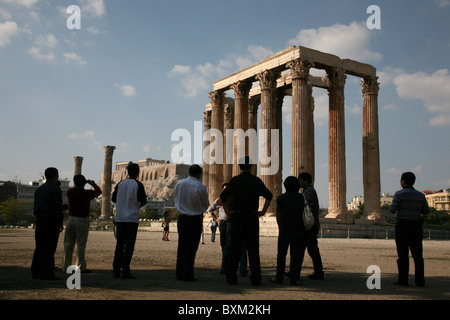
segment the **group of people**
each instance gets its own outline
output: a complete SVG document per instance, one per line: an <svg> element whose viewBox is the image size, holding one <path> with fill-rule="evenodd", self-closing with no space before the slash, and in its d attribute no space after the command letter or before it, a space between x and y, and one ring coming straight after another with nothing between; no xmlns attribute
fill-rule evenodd
<svg viewBox="0 0 450 320"><path fill-rule="evenodd" d="M35 239L36 246L33 257L31 268L32 279L56 280L61 278L55 276L55 264L54 257L57 246L59 235L64 229L63 223L64 217L63 211L66 209L67 205L63 205L62 196L62 192L60 188L59 173L57 169L53 167L49 167L45 171L46 182L36 190L33 212L36 218ZM70 214L65 226L64 243L64 252L62 264L62 269L65 271L72 263L72 257L75 244L77 245L77 265L82 273L88 273L87 265L85 257L85 250L87 242L89 230L90 201L99 196L102 192L93 180L87 180L83 175L79 174L74 176L74 187L67 191L67 195L69 202L68 207ZM85 184L89 184L94 188L91 190L85 190Z"/></svg>
<svg viewBox="0 0 450 320"><path fill-rule="evenodd" d="M251 173L252 165L248 156L239 163L241 172L224 185L220 195L210 206L207 189L201 182L202 168L195 164L189 167L189 177L178 182L174 189L175 206L179 214L177 222L178 240L175 273L177 281L195 281L194 272L195 259L203 229L203 214L208 211L219 227L222 258L220 273L225 274L227 283L234 286L238 282L237 271L240 265L241 275L246 276L248 255L251 285L261 285L261 269L259 249L259 218L265 215L274 196L260 178ZM268 280L275 283L282 283L287 275L290 285L298 285L304 256L306 249L312 260L314 271L308 278L324 280L324 272L317 237L320 228L319 215L319 201L309 173L303 171L298 177L288 176L284 182L285 192L276 199L276 219L279 227L276 274ZM398 285L408 285L409 259L408 255L411 250L415 265L415 283L419 286L425 286L422 240L422 215L430 213L427 202L422 193L414 189L415 175L407 171L401 177L402 190L396 192L390 209L393 213L397 212L396 241L398 256ZM63 228L63 206L58 170L52 167L45 170L46 182L35 191L34 214L36 218L35 241L36 245L31 266L32 279L56 279L54 257L59 235ZM127 167L128 178L119 182L113 191L112 200L116 205L115 227L116 231L116 244L113 262L113 276L125 279L135 278L129 271L138 229L140 208L148 202L143 184L137 180L140 169L138 164L130 162ZM88 235L90 202L102 193L94 181L85 179L83 175L74 175L74 188L68 190L69 218L66 224L64 240L63 273L72 263L72 256L75 244L77 244L77 266L84 272L89 272L84 254ZM311 208L314 218L314 225L306 231L302 219L305 203ZM168 228L169 218L165 216L163 240L168 241ZM290 253L290 271L285 273L288 249ZM265 198L263 208L259 210L261 197ZM94 189L88 190L84 189L87 183Z"/></svg>
<svg viewBox="0 0 450 320"><path fill-rule="evenodd" d="M209 207L208 212L219 224L222 255L221 273L226 274L226 279L229 284L236 284L238 280L236 273L239 266L241 275L246 276L247 254L250 267L250 280L252 285L261 285L261 271L259 249L259 218L265 215L271 203L273 196L261 179L251 174L252 164L247 156L240 165L241 173L231 179L229 183L225 183L221 194ZM307 249L313 261L314 267L314 273L308 277L314 279L324 279L323 265L318 246L317 235L320 228L319 219L319 204L317 194L312 185L312 176L305 172L300 174L298 178L289 175L284 182L286 192L276 199L276 217L279 228L276 275L269 281L282 284L285 274L287 250L290 246L290 271L286 273L289 277L291 285L299 285L300 272L305 250ZM311 229L305 230L303 219L303 213L305 198L312 210L315 222ZM258 211L260 197L264 198L264 205L261 211ZM302 193L298 193L302 187Z"/></svg>

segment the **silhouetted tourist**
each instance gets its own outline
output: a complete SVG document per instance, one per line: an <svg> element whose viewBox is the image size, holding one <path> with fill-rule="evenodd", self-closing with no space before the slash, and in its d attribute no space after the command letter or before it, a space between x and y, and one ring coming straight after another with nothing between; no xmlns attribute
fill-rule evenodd
<svg viewBox="0 0 450 320"><path fill-rule="evenodd" d="M403 189L396 192L389 210L393 213L397 212L397 221L395 229L395 239L398 257L397 263L398 267L398 281L394 284L404 286L408 286L409 262L409 251L410 249L414 261L415 269L415 282L417 286L422 287L425 285L424 271L423 248L422 242L423 238L423 231L422 227L423 221L421 214L425 215L429 213L429 207L424 194L414 189L414 185L416 178L413 172L404 172L401 177L400 184Z"/></svg>
<svg viewBox="0 0 450 320"><path fill-rule="evenodd" d="M140 168L138 164L130 162L127 167L128 174L128 178L119 182L116 186L112 195L112 200L116 205L116 214L115 218L116 234L117 239L113 264L113 276L125 279L135 278L130 274L130 265L135 245L138 228L140 207L144 206L147 202L147 198L145 193L145 189L142 183L136 180L139 175Z"/></svg>
<svg viewBox="0 0 450 320"><path fill-rule="evenodd" d="M228 269L230 258L231 236L231 223L232 222L228 223L228 216L221 201L220 196L212 203L208 210L212 217L218 221L219 225L220 239L220 243L222 250L222 260L220 272L222 274L226 274ZM240 265L240 272L241 276L247 276L247 252L246 247L244 242L241 256ZM227 187L228 183L224 183L222 186L223 189ZM218 211L218 216L216 215L215 211Z"/></svg>
<svg viewBox="0 0 450 320"><path fill-rule="evenodd" d="M313 214L315 223L309 230L305 231L300 250L300 271L303 262L305 250L307 249L308 253L311 258L313 263L314 273L307 277L314 280L324 280L324 275L323 266L317 238L320 229L319 214L319 202L317 193L312 184L312 175L306 172L299 173L298 179L304 196Z"/></svg>
<svg viewBox="0 0 450 320"><path fill-rule="evenodd" d="M62 192L60 188L59 175L58 171L55 167L50 167L45 170L46 182L35 191L34 200L34 206L33 213L36 217L35 240L36 247L34 253L31 267L31 271L33 279L56 280L61 278L55 277L55 264L54 257L58 242L59 234L63 229L63 211Z"/></svg>
<svg viewBox="0 0 450 320"><path fill-rule="evenodd" d="M202 234L203 224L203 213L207 210L209 203L207 189L200 181L202 174L202 168L198 165L193 164L189 169L189 177L178 182L174 189L174 198L175 206L179 214L177 225L178 231L178 246L177 251L176 274L177 280L186 281L195 281L194 274L194 267L196 254Z"/></svg>
<svg viewBox="0 0 450 320"><path fill-rule="evenodd" d="M75 186L67 191L67 195L69 202L69 217L66 223L64 242L64 254L62 264L62 269L64 273L72 263L72 258L75 242L77 246L77 265L83 274L91 271L87 269L87 265L85 257L85 252L89 231L90 202L102 193L101 189L91 180L86 180L84 176L80 174L74 176L73 180ZM88 190L84 189L86 184L90 184L94 189Z"/></svg>
<svg viewBox="0 0 450 320"><path fill-rule="evenodd" d="M268 280L274 283L283 283L288 247L290 250L290 271L289 275L290 279L290 285L295 285L299 284L300 268L300 247L305 229L303 221L304 196L299 193L300 187L300 182L295 176L289 176L284 180L284 185L286 192L279 196L276 200L277 205L276 214L277 223L279 228L277 252L277 269L275 277Z"/></svg>
<svg viewBox="0 0 450 320"><path fill-rule="evenodd" d="M247 246L251 276L250 280L252 285L260 285L261 281L261 271L259 249L259 217L264 215L267 211L273 196L269 189L265 186L262 180L251 173L252 163L251 165L249 156L244 159L239 161L239 165L242 172L231 179L228 186L222 192L220 196L221 200L226 207L228 206L227 212L230 216L231 228L231 238L230 263L226 277L228 284L237 284L237 278L236 274L241 256L244 240ZM259 212L259 196L265 197L265 201L263 209ZM230 205L226 202L232 199Z"/></svg>

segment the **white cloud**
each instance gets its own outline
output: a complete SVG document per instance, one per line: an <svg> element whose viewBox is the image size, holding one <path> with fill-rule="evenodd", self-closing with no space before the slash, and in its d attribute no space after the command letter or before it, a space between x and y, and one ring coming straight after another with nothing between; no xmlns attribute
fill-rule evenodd
<svg viewBox="0 0 450 320"><path fill-rule="evenodd" d="M175 65L172 69L172 70L168 72L168 75L169 77L179 75L186 74L190 72L191 71L191 67L189 66Z"/></svg>
<svg viewBox="0 0 450 320"><path fill-rule="evenodd" d="M68 137L72 139L81 138L89 138L94 137L95 133L93 132L95 131L89 130L82 133L73 133L68 136Z"/></svg>
<svg viewBox="0 0 450 320"><path fill-rule="evenodd" d="M398 106L394 104L389 104L381 106L381 109L384 110L398 110Z"/></svg>
<svg viewBox="0 0 450 320"><path fill-rule="evenodd" d="M399 97L405 99L418 99L422 100L424 107L430 112L434 113L436 115L430 121L430 125L435 126L446 126L450 125L450 76L447 69L441 69L431 74L423 72L419 72L412 74L401 74L395 77L393 81L396 86L396 90Z"/></svg>
<svg viewBox="0 0 450 320"><path fill-rule="evenodd" d="M295 38L289 40L287 44L302 46L336 55L342 58L347 58L362 61L377 61L381 59L381 54L370 49L369 46L371 32L367 27L365 22L358 23L354 22L349 25L336 24L329 27L320 27L317 29L302 29Z"/></svg>
<svg viewBox="0 0 450 320"><path fill-rule="evenodd" d="M50 62L55 60L55 56L53 52L59 42L53 34L49 34L47 35L39 35L35 38L33 46L28 50L29 54L40 60L46 60Z"/></svg>
<svg viewBox="0 0 450 320"><path fill-rule="evenodd" d="M100 30L95 26L89 26L87 29L88 32L92 34L97 35L102 33L106 33L105 32Z"/></svg>
<svg viewBox="0 0 450 320"><path fill-rule="evenodd" d="M182 95L193 98L198 96L199 93L204 90L207 90L210 86L211 85L205 77L199 74L189 74L182 79L181 82L184 92Z"/></svg>
<svg viewBox="0 0 450 320"><path fill-rule="evenodd" d="M178 77L181 84L181 89L178 90L178 93L183 96L194 98L203 91L205 91L212 87L213 81L220 77L251 65L272 54L273 52L269 49L255 45L251 45L247 47L247 54L241 55L231 53L226 55L226 58L220 60L215 65L209 62L193 67L186 65L175 65L167 74L167 76L173 78Z"/></svg>
<svg viewBox="0 0 450 320"><path fill-rule="evenodd" d="M105 5L103 0L80 0L81 4L81 11L83 14L87 14L93 17L100 18L106 14L106 10Z"/></svg>
<svg viewBox="0 0 450 320"><path fill-rule="evenodd" d="M28 50L29 54L30 54L40 60L54 61L55 59L55 57L53 53L51 52L43 52L43 49L38 47L32 47Z"/></svg>
<svg viewBox="0 0 450 320"><path fill-rule="evenodd" d="M0 2L1 2L18 6L24 6L28 8L29 8L39 0L0 0Z"/></svg>
<svg viewBox="0 0 450 320"><path fill-rule="evenodd" d="M58 42L58 41L54 35L53 34L50 34L46 35L41 35L37 36L34 42L35 45L39 47L46 47L52 49L53 49L57 46Z"/></svg>
<svg viewBox="0 0 450 320"><path fill-rule="evenodd" d="M135 96L137 95L136 91L134 87L130 85L123 85L115 84L116 87L120 90L122 95L128 97Z"/></svg>
<svg viewBox="0 0 450 320"><path fill-rule="evenodd" d="M361 114L362 112L361 106L357 105L358 104L354 104L351 106L345 106L345 109L352 114Z"/></svg>
<svg viewBox="0 0 450 320"><path fill-rule="evenodd" d="M12 37L16 35L19 31L19 28L15 21L11 21L6 21L8 22L0 23L0 47L2 47L10 43Z"/></svg>
<svg viewBox="0 0 450 320"><path fill-rule="evenodd" d="M12 17L11 13L2 8L0 8L0 18L2 18L4 20L10 20Z"/></svg>
<svg viewBox="0 0 450 320"><path fill-rule="evenodd" d="M439 7L444 8L442 7L450 6L450 0L435 0L435 1Z"/></svg>
<svg viewBox="0 0 450 320"><path fill-rule="evenodd" d="M86 63L86 61L79 56L74 52L70 52L72 53L63 53L64 58L66 63L73 63L83 65L87 64Z"/></svg>

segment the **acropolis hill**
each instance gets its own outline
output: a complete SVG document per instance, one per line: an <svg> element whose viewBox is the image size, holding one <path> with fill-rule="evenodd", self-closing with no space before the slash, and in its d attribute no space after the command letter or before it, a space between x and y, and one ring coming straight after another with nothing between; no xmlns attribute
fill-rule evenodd
<svg viewBox="0 0 450 320"><path fill-rule="evenodd" d="M167 163L163 160L155 160L151 158L137 161L140 167L140 172L138 180L142 182L144 185L148 198L153 199L173 199L173 189L178 181L187 177L188 177L189 165L171 163ZM116 167L112 174L111 189L114 190L115 186L122 180L126 179L128 176L126 168L129 162L125 161L123 162L116 162ZM103 174L101 175L99 187L103 189Z"/></svg>

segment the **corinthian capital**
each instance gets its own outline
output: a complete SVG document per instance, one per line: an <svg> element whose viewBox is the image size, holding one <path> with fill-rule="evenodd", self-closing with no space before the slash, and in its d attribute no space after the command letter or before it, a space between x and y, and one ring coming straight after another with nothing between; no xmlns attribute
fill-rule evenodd
<svg viewBox="0 0 450 320"><path fill-rule="evenodd" d="M252 85L253 84L249 81L239 81L231 85L231 89L233 89L234 90L235 98L248 98L248 95Z"/></svg>
<svg viewBox="0 0 450 320"><path fill-rule="evenodd" d="M234 107L228 104L224 106L224 117L226 121L229 121L233 119L234 111Z"/></svg>
<svg viewBox="0 0 450 320"><path fill-rule="evenodd" d="M332 68L328 70L327 71L327 80L329 87L338 87L343 88L345 85L346 79L346 75L343 68Z"/></svg>
<svg viewBox="0 0 450 320"><path fill-rule="evenodd" d="M362 91L363 95L377 95L379 91L379 88L378 77L366 77L368 78L363 78L361 81Z"/></svg>
<svg viewBox="0 0 450 320"><path fill-rule="evenodd" d="M209 126L210 128L211 122L211 111L205 111L204 114L204 120L205 126Z"/></svg>
<svg viewBox="0 0 450 320"><path fill-rule="evenodd" d="M114 146L105 146L103 147L105 151L105 155L109 157L110 156L112 156L114 151L116 147Z"/></svg>
<svg viewBox="0 0 450 320"><path fill-rule="evenodd" d="M261 90L267 89L271 89L276 87L276 80L279 74L271 70L267 70L263 72L262 72L257 75L256 74L256 79L260 81L260 84Z"/></svg>
<svg viewBox="0 0 450 320"><path fill-rule="evenodd" d="M211 103L213 107L217 107L218 105L222 104L225 94L223 91L216 91L218 90L209 92L209 98L211 99Z"/></svg>
<svg viewBox="0 0 450 320"><path fill-rule="evenodd" d="M292 73L292 78L307 78L309 75L309 69L315 65L311 62L307 60L296 59L288 63L287 64L286 66L291 69Z"/></svg>

